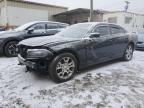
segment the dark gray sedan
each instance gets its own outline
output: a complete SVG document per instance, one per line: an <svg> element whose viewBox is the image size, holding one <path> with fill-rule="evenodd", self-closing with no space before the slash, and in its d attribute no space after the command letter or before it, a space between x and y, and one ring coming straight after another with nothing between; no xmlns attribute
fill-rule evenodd
<svg viewBox="0 0 144 108"><path fill-rule="evenodd" d="M31 22L23 25L13 30L9 31L7 31L0 33L0 53L4 54L9 57L12 57L17 56L16 49L16 45L22 40L30 38L37 37L48 36L53 35L59 32L60 31L64 28L68 26L68 24L56 22L44 21L34 21L36 22Z"/></svg>
<svg viewBox="0 0 144 108"><path fill-rule="evenodd" d="M26 65L26 66L29 71L47 72L55 82L63 82L71 79L77 71L83 68L100 63L115 59L122 58L127 61L131 60L133 55L134 50L137 42L137 36L134 34L130 34L123 28L117 25L105 23L97 23L92 22L94 23L82 23L73 25L65 29L59 33L54 36L50 37L35 38L31 39L25 40L19 43L18 47L19 51L18 58L21 65Z"/></svg>

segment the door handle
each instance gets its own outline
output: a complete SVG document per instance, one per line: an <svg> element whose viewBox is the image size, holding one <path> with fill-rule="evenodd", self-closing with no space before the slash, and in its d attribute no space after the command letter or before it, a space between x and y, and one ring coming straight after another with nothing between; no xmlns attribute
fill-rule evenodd
<svg viewBox="0 0 144 108"><path fill-rule="evenodd" d="M47 32L42 32L42 34L45 34Z"/></svg>

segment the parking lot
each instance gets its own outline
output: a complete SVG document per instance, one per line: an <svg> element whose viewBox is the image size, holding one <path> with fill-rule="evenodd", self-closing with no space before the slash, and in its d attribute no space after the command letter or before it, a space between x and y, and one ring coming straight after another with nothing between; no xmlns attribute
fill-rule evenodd
<svg viewBox="0 0 144 108"><path fill-rule="evenodd" d="M32 73L25 73L25 67L17 65L18 63L17 58L11 58L1 57L0 60L0 108L144 108L144 51L135 51L133 60L129 62L125 62L118 60L91 67L82 71L76 75L74 79L70 81L65 83L59 84L54 83L49 77L44 75Z"/></svg>

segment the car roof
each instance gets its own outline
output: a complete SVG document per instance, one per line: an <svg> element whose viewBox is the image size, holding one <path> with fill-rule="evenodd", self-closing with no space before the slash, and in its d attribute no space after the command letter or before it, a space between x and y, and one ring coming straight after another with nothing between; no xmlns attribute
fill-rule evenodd
<svg viewBox="0 0 144 108"><path fill-rule="evenodd" d="M112 23L102 22L85 22L83 23L79 23L82 24L89 24L93 26L100 25L98 24L107 25L111 25L119 27L125 30L126 32L127 30L125 28L120 25Z"/></svg>
<svg viewBox="0 0 144 108"><path fill-rule="evenodd" d="M39 23L52 23L59 24L68 25L70 24L58 22L50 21L31 21L33 22L28 22L32 24Z"/></svg>
<svg viewBox="0 0 144 108"><path fill-rule="evenodd" d="M83 23L83 24L91 24L91 25L106 24L108 25L108 24L115 25L115 26L121 26L113 23L107 23L107 22L85 22L85 23ZM82 24L82 23L81 24Z"/></svg>

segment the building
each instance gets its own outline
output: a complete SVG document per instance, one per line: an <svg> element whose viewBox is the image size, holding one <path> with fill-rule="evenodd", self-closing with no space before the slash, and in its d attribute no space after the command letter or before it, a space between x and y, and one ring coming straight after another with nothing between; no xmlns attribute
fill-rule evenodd
<svg viewBox="0 0 144 108"><path fill-rule="evenodd" d="M58 21L66 23L73 24L83 22L88 22L89 20L90 14L90 10L89 9L79 8L77 9L71 10L60 13L53 15L53 16L56 21ZM93 21L95 21L99 22L103 21L103 13L105 12L98 10L94 10L93 13Z"/></svg>
<svg viewBox="0 0 144 108"><path fill-rule="evenodd" d="M140 31L144 29L144 15L130 12L119 11L115 11L113 12L106 12L103 16L103 20L104 22L115 23L120 25L127 29L129 32L135 32Z"/></svg>
<svg viewBox="0 0 144 108"><path fill-rule="evenodd" d="M63 12L67 11L68 9L69 8L59 6L51 5L47 4L37 3L29 1L19 0L0 0L0 26L4 26L8 25L13 27L14 26L18 26L31 21L44 20L48 20L53 21L54 19L53 20L53 15Z"/></svg>

